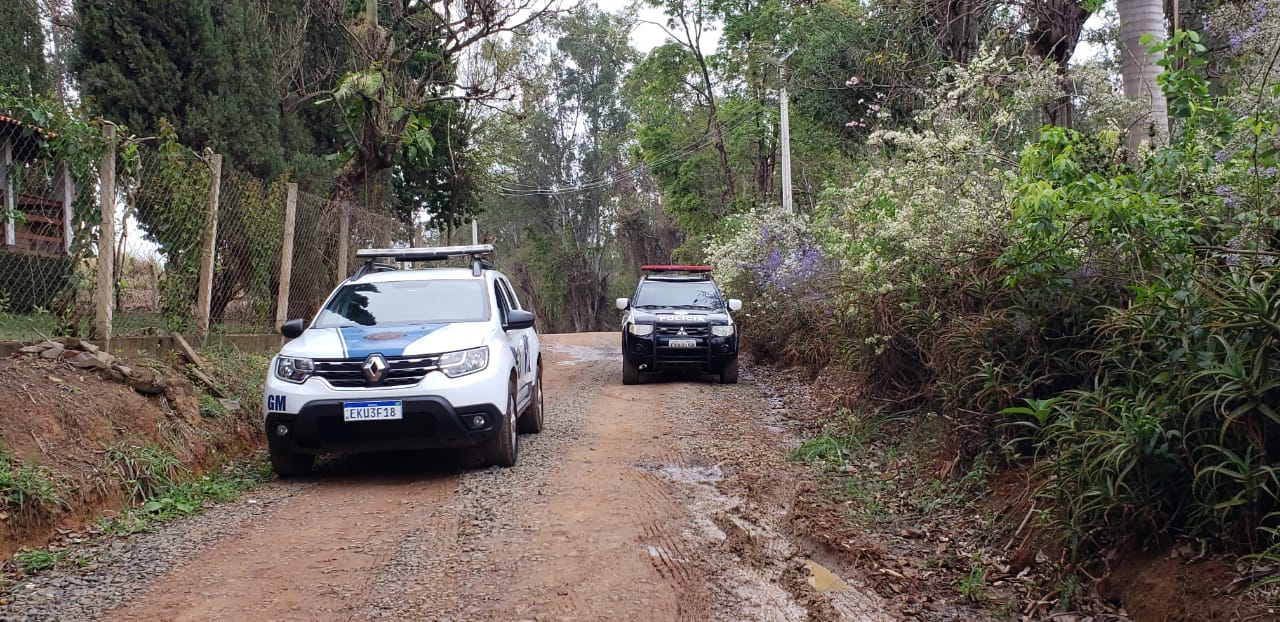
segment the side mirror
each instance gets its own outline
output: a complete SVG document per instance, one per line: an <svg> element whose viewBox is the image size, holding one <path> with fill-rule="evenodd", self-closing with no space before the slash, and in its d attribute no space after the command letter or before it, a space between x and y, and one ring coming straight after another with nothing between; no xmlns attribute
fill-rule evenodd
<svg viewBox="0 0 1280 622"><path fill-rule="evenodd" d="M622 310L626 310L629 305L629 298L617 298L615 302L617 309Z"/></svg>
<svg viewBox="0 0 1280 622"><path fill-rule="evenodd" d="M503 330L520 330L534 327L535 323L535 317L533 313L525 310L511 310L508 314L507 319L503 326Z"/></svg>
<svg viewBox="0 0 1280 622"><path fill-rule="evenodd" d="M742 301L739 299L732 299L732 298L728 300L728 306L730 310L735 312L741 310L742 306Z"/></svg>
<svg viewBox="0 0 1280 622"><path fill-rule="evenodd" d="M280 332L283 336L289 339L294 339L302 335L305 329L305 321L302 319L294 319L286 322L281 325Z"/></svg>

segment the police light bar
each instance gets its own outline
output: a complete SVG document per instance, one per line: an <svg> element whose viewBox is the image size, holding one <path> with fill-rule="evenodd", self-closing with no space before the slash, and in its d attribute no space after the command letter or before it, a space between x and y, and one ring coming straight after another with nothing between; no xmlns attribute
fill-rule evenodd
<svg viewBox="0 0 1280 622"><path fill-rule="evenodd" d="M440 261L455 257L466 256L477 258L493 254L494 246L490 244L435 247L390 248L380 249L359 249L356 254L357 258L370 260L377 259L382 259L405 262L420 261Z"/></svg>
<svg viewBox="0 0 1280 622"><path fill-rule="evenodd" d="M675 272L698 273L709 273L713 270L711 266L699 265L645 265L640 268L645 272Z"/></svg>

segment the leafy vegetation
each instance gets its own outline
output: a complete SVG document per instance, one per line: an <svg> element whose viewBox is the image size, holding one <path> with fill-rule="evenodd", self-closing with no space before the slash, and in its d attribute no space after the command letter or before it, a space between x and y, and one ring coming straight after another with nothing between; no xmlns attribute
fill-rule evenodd
<svg viewBox="0 0 1280 622"><path fill-rule="evenodd" d="M27 522L52 516L66 507L65 488L53 472L43 467L20 463L1 447L0 449L0 497L3 501L3 512L11 513L19 523Z"/></svg>

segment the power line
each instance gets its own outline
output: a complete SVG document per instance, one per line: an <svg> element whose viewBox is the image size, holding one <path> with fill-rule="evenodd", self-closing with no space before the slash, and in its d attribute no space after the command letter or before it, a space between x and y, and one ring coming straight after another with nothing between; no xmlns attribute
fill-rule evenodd
<svg viewBox="0 0 1280 622"><path fill-rule="evenodd" d="M714 134L709 131L700 138L684 148L670 149L648 162L641 162L618 173L607 173L599 177L563 187L556 185L548 187L513 187L509 185L499 185L500 196L553 196L579 193L613 185L637 180L640 173L653 168L664 165L697 152L710 145L714 140ZM733 125L721 128L722 132L730 132L755 119L749 117L744 117Z"/></svg>

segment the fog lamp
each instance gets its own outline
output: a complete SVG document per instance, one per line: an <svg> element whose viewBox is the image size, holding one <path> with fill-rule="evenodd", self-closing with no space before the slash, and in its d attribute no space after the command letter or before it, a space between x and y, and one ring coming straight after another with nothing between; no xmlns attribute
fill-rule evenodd
<svg viewBox="0 0 1280 622"><path fill-rule="evenodd" d="M283 424L278 424L276 428L275 427L275 432L278 437L284 437L288 435L289 429L287 425Z"/></svg>
<svg viewBox="0 0 1280 622"><path fill-rule="evenodd" d="M473 427L478 428L485 426L485 417L482 415L476 415L471 418L471 423Z"/></svg>

